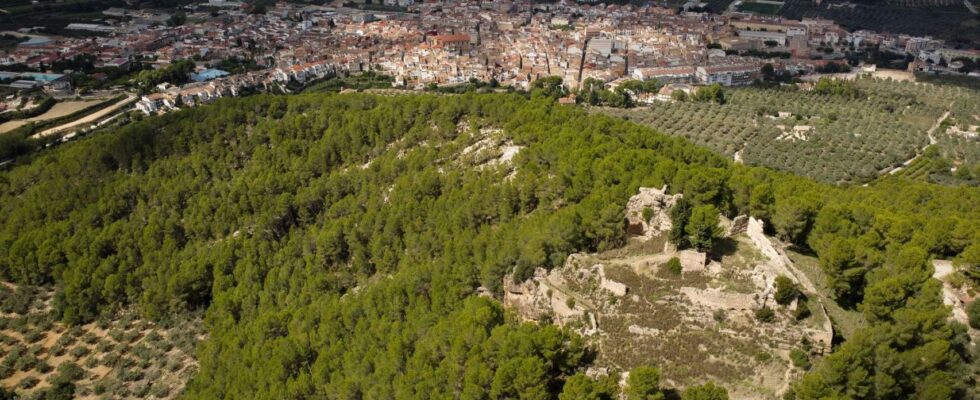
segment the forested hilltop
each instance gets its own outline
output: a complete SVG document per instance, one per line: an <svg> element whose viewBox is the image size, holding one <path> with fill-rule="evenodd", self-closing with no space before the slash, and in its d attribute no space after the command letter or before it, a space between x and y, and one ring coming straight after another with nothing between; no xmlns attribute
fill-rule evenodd
<svg viewBox="0 0 980 400"><path fill-rule="evenodd" d="M22 284L55 286L54 310L68 324L81 324L132 303L148 318L163 321L203 308L208 339L198 347L199 372L187 386L185 398L565 398L611 398L619 390L613 382L584 376L594 351L579 337L550 325L521 324L494 299L476 295L483 289L499 297L506 273L527 279L535 267L559 267L570 253L605 251L625 243L624 205L639 187L668 187L697 206L711 204L730 216L747 213L767 221L777 236L816 252L840 303L861 310L869 323L792 387L795 398L967 398L975 395L976 360L964 326L949 322L928 259L952 258L976 284L980 249L980 188L941 186L895 178L864 187L834 186L771 170L735 165L710 151L623 120L561 106L539 89L528 99L518 94L384 97L359 95L250 96L152 118L40 153L0 175L0 278ZM518 151L508 163L475 163L467 150L485 130L499 130ZM630 376L630 398L659 398L656 370L643 368ZM712 389L684 392L691 399Z"/></svg>

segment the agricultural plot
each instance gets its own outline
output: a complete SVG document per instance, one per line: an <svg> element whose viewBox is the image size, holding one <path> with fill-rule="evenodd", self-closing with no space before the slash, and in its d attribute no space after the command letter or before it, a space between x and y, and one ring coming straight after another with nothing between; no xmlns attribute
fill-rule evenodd
<svg viewBox="0 0 980 400"><path fill-rule="evenodd" d="M827 95L789 88L772 89L748 88L730 90L726 104L691 102L658 103L647 108L627 110L606 108L601 111L651 126L666 133L685 137L697 143L729 156L738 155L745 163L771 167L831 182L864 182L875 178L882 171L916 156L930 141L927 132L945 111L957 107L964 108L954 120L973 118L977 95L975 91L963 88L863 79L852 82L859 93L855 96ZM946 148L951 159L964 161L980 148L976 141L965 136L954 137L938 133L935 139L941 148Z"/></svg>
<svg viewBox="0 0 980 400"><path fill-rule="evenodd" d="M41 122L64 117L85 109L101 102L101 100L83 100L79 101L75 101L61 102L56 104L49 110L43 114L27 119L10 121L0 124L0 133L10 132L27 124L33 122Z"/></svg>
<svg viewBox="0 0 980 400"><path fill-rule="evenodd" d="M170 399L179 395L185 383L197 371L197 364L192 355L197 342L203 338L199 320L186 319L169 328L138 319L132 311L119 313L115 318L105 318L85 325L69 327L60 323L52 311L53 293L49 291L0 283L0 386L24 396L39 396L55 387L63 389L66 384L72 386L74 398L113 398Z"/></svg>

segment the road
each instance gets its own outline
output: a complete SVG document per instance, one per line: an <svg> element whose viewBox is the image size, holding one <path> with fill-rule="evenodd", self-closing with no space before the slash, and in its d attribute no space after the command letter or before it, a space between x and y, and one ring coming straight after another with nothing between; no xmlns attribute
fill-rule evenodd
<svg viewBox="0 0 980 400"><path fill-rule="evenodd" d="M110 106L95 112L79 119L63 124L59 126L42 131L32 136L34 138L39 138L66 131L67 130L87 125L92 123L123 108L137 99L135 95L130 94L128 97Z"/></svg>

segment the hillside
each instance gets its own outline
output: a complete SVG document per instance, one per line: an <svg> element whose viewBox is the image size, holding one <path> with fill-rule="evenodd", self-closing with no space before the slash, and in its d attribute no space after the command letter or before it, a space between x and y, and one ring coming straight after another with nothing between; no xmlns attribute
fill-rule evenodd
<svg viewBox="0 0 980 400"><path fill-rule="evenodd" d="M151 118L39 153L0 174L0 279L54 288L53 315L68 325L82 325L132 305L147 319L161 321L203 310L206 338L195 351L200 370L187 385L184 398L535 398L612 396L618 375L586 376L586 370L607 355L574 332L550 324L523 323L501 305L506 282L522 282L535 276L535 270L561 268L572 253L604 254L628 244L624 210L639 188L666 187L699 207L713 206L729 217L747 213L766 222L776 237L817 253L832 296L849 309L860 308L868 323L792 386L798 398L817 398L859 390L880 390L873 396L960 398L970 395L969 341L946 323L947 314L927 260L936 257L953 259L969 273L980 257L980 190L893 179L866 187L837 187L770 170L736 165L708 150L626 121L563 107L536 91L530 99L517 95L409 96L330 95L254 96ZM627 392L671 388L646 366L622 365L633 370ZM890 348L888 354L867 354L872 342ZM691 367L670 363L656 366L667 372ZM693 373L686 382L705 382L709 375ZM891 382L887 388L865 389L870 382ZM876 368L882 357L893 357L887 369Z"/></svg>

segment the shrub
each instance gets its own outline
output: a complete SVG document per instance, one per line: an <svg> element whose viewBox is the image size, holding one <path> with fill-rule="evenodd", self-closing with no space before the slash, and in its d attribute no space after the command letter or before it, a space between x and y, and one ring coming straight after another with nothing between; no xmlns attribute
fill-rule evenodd
<svg viewBox="0 0 980 400"><path fill-rule="evenodd" d="M92 332L88 332L82 337L82 341L87 344L95 344L99 341L99 337L93 333Z"/></svg>
<svg viewBox="0 0 980 400"><path fill-rule="evenodd" d="M177 360L169 360L167 366L168 370L172 372L176 372L182 369L184 364Z"/></svg>
<svg viewBox="0 0 980 400"><path fill-rule="evenodd" d="M576 304L576 303L575 299L570 297L566 301L566 306L568 306L570 308L574 308Z"/></svg>
<svg viewBox="0 0 980 400"><path fill-rule="evenodd" d="M696 386L689 387L682 392L681 400L728 400L729 398L727 390L723 387L717 385L712 382L708 382L704 384Z"/></svg>
<svg viewBox="0 0 980 400"><path fill-rule="evenodd" d="M716 322L720 323L725 321L727 317L726 315L726 311L723 309L717 309L712 314L713 318Z"/></svg>
<svg viewBox="0 0 980 400"><path fill-rule="evenodd" d="M28 354L23 354L14 361L13 367L17 370L26 372L34 368L38 360L32 356Z"/></svg>
<svg viewBox="0 0 980 400"><path fill-rule="evenodd" d="M101 361L102 365L112 368L116 367L121 362L121 356L117 353L108 353L103 356Z"/></svg>
<svg viewBox="0 0 980 400"><path fill-rule="evenodd" d="M972 328L976 329L980 329L980 300L974 300L967 308L967 312L969 320L969 324Z"/></svg>
<svg viewBox="0 0 980 400"><path fill-rule="evenodd" d="M89 354L90 352L89 348L83 345L79 345L75 347L70 351L70 355L75 359L78 359L83 357Z"/></svg>
<svg viewBox="0 0 980 400"><path fill-rule="evenodd" d="M114 340L118 342L123 342L124 334L126 334L122 330L117 328L113 328L108 331L108 336L112 338Z"/></svg>
<svg viewBox="0 0 980 400"><path fill-rule="evenodd" d="M811 315L811 311L810 311L808 303L805 297L799 297L797 304L797 308L793 311L793 315L796 320L801 320L805 319Z"/></svg>
<svg viewBox="0 0 980 400"><path fill-rule="evenodd" d="M31 329L24 337L25 342L30 343L36 343L42 340L47 334L36 329Z"/></svg>
<svg viewBox="0 0 980 400"><path fill-rule="evenodd" d="M811 364L807 353L798 349L794 349L790 352L789 356L794 366L801 369L806 370L810 368Z"/></svg>
<svg viewBox="0 0 980 400"><path fill-rule="evenodd" d="M775 321L775 313L769 306L765 306L760 308L755 311L755 316L757 320L761 322L768 323Z"/></svg>
<svg viewBox="0 0 980 400"><path fill-rule="evenodd" d="M675 275L680 275L682 272L682 266L678 257L673 257L666 263L666 267L669 272Z"/></svg>
<svg viewBox="0 0 980 400"><path fill-rule="evenodd" d="M0 343L10 346L15 345L13 344L17 343L17 339L11 336L4 334L0 333Z"/></svg>
<svg viewBox="0 0 980 400"><path fill-rule="evenodd" d="M76 394L76 386L71 382L61 380L52 381L52 387L44 393L44 399L49 400L65 400L74 399Z"/></svg>
<svg viewBox="0 0 980 400"><path fill-rule="evenodd" d="M60 356L64 354L67 350L68 349L64 346L56 343L55 345L50 348L49 353L50 354L54 356Z"/></svg>
<svg viewBox="0 0 980 400"><path fill-rule="evenodd" d="M774 296L776 302L781 305L788 305L800 295L800 293L794 282L786 276L780 275L775 280L775 284L776 292Z"/></svg>
<svg viewBox="0 0 980 400"><path fill-rule="evenodd" d="M106 393L107 389L107 384L103 381L99 381L93 386L93 390L94 394L99 395Z"/></svg>
<svg viewBox="0 0 980 400"><path fill-rule="evenodd" d="M141 370L133 368L123 368L119 370L118 375L119 379L125 382L132 382L137 381L143 378L143 373Z"/></svg>
<svg viewBox="0 0 980 400"><path fill-rule="evenodd" d="M36 370L41 373L47 373L53 370L55 368L48 363L48 362L41 360L40 362L39 360L35 366Z"/></svg>
<svg viewBox="0 0 980 400"><path fill-rule="evenodd" d="M86 374L85 370L80 367L80 366L73 362L66 362L59 365L58 370L59 377L67 381L73 382L84 378Z"/></svg>
<svg viewBox="0 0 980 400"><path fill-rule="evenodd" d="M625 390L627 399L632 400L644 400L663 399L664 396L659 386L661 374L659 368L643 366L635 368L631 371L627 381L627 386Z"/></svg>
<svg viewBox="0 0 980 400"><path fill-rule="evenodd" d="M23 334L26 332L29 320L26 316L17 317L10 321L10 324L8 328L12 329L19 333Z"/></svg>
<svg viewBox="0 0 980 400"><path fill-rule="evenodd" d="M123 338L124 341L128 343L133 343L139 339L142 335L138 330L132 330L124 333Z"/></svg>
<svg viewBox="0 0 980 400"><path fill-rule="evenodd" d="M645 207L642 211L642 215L644 222L648 222L653 218L654 214L654 210L650 207Z"/></svg>
<svg viewBox="0 0 980 400"><path fill-rule="evenodd" d="M163 340L163 338L158 332L154 331L153 331L146 335L146 341L153 345L155 345L159 343ZM549 288L549 292L550 294L550 290Z"/></svg>
<svg viewBox="0 0 980 400"><path fill-rule="evenodd" d="M151 389L150 383L146 382L141 382L134 385L131 389L132 390L131 395L137 398L146 398Z"/></svg>
<svg viewBox="0 0 980 400"><path fill-rule="evenodd" d="M83 332L81 327L79 326L74 326L67 330L65 336L68 336L72 338L76 338L82 335Z"/></svg>
<svg viewBox="0 0 980 400"><path fill-rule="evenodd" d="M100 341L96 346L96 351L102 353L106 352L110 350L114 347L111 342L107 341Z"/></svg>
<svg viewBox="0 0 980 400"><path fill-rule="evenodd" d="M76 338L72 335L72 331L70 330L63 334L56 342L56 345L69 346L74 343Z"/></svg>
<svg viewBox="0 0 980 400"><path fill-rule="evenodd" d="M148 381L155 382L153 381L158 381L162 375L163 372L159 369L152 369L154 370L150 370L145 373L145 377Z"/></svg>
<svg viewBox="0 0 980 400"><path fill-rule="evenodd" d="M18 387L22 389L30 389L36 386L40 381L38 378L31 376L23 378L18 384Z"/></svg>
<svg viewBox="0 0 980 400"><path fill-rule="evenodd" d="M167 397L170 393L171 389L166 383L162 382L157 382L151 390L151 394L155 397L159 398L163 398Z"/></svg>

